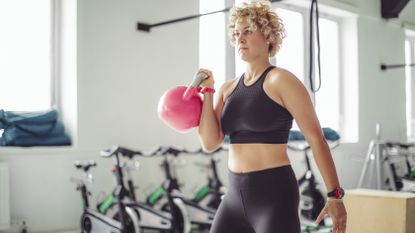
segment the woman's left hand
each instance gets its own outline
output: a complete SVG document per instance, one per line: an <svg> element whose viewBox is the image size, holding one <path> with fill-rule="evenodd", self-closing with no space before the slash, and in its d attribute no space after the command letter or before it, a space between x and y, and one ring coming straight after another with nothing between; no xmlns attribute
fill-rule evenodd
<svg viewBox="0 0 415 233"><path fill-rule="evenodd" d="M333 224L332 232L335 233L346 233L347 213L345 207L343 203L343 200L339 199L331 199L329 198L326 203L326 204L320 213L315 222L317 224L318 224L323 220L326 215L328 215L332 218Z"/></svg>

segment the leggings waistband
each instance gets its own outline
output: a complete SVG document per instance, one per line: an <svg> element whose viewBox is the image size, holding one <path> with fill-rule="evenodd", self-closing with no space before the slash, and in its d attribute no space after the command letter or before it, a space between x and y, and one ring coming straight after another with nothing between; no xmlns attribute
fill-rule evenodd
<svg viewBox="0 0 415 233"><path fill-rule="evenodd" d="M255 171L244 173L237 173L232 171L228 169L228 173L229 185L232 187L239 189L251 188L260 186L264 186L266 187L270 185L274 186L280 184L286 184L287 182L291 182L296 181L295 175L291 165L285 165L285 166L270 168L262 170Z"/></svg>

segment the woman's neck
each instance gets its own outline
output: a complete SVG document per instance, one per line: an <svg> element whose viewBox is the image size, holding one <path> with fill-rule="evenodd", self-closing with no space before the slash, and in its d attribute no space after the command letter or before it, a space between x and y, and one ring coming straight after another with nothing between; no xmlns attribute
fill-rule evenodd
<svg viewBox="0 0 415 233"><path fill-rule="evenodd" d="M249 82L254 82L264 71L267 68L271 65L268 59L267 61L263 61L251 62L247 63L246 68L245 74L244 76L246 81Z"/></svg>

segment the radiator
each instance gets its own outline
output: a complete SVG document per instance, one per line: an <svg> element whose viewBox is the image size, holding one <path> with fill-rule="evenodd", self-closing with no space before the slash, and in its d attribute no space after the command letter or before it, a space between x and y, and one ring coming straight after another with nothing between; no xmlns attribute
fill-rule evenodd
<svg viewBox="0 0 415 233"><path fill-rule="evenodd" d="M0 230L4 230L10 228L10 195L9 176L9 171L8 164L4 162L0 162Z"/></svg>

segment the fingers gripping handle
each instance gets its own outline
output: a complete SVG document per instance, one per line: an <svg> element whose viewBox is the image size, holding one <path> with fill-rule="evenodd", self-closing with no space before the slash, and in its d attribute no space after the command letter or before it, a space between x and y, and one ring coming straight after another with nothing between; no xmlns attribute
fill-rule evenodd
<svg viewBox="0 0 415 233"><path fill-rule="evenodd" d="M193 80L190 86L194 87L195 88L199 87L200 85L203 81L204 80L208 78L208 75L204 74L206 73L200 72L199 72Z"/></svg>
<svg viewBox="0 0 415 233"><path fill-rule="evenodd" d="M199 72L195 77L192 82L188 87L184 93L183 95L183 99L187 101L188 100L196 93L197 93L197 89L199 86L203 81L203 80L208 78L208 77L205 73L201 72Z"/></svg>

